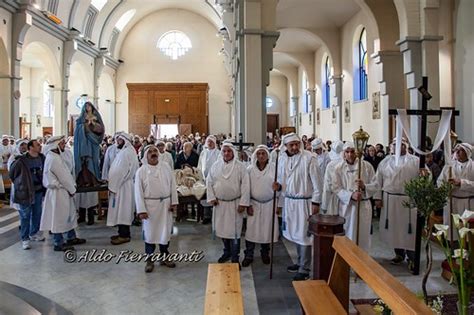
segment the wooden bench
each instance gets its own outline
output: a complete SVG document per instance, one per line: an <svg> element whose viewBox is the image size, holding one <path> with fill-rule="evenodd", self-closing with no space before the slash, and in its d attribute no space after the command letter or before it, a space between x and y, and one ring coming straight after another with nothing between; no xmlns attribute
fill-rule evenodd
<svg viewBox="0 0 474 315"><path fill-rule="evenodd" d="M208 270L207 284L204 311L204 315L237 314L235 315L244 314L240 278L239 265L235 263L228 263L224 264L209 264Z"/></svg>
<svg viewBox="0 0 474 315"><path fill-rule="evenodd" d="M328 282L321 280L294 281L293 285L300 301L303 313L309 315L318 314L347 314L349 309L350 267L390 308L394 314L401 314L405 315L412 314L433 314L431 310L407 288L353 242L344 236L335 236L334 241L332 245L336 253L333 262L331 271Z"/></svg>

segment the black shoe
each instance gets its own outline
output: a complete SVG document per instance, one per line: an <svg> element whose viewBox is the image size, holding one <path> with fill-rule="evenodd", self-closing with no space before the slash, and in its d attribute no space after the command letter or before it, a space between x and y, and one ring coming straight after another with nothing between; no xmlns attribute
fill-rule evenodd
<svg viewBox="0 0 474 315"><path fill-rule="evenodd" d="M397 255L391 260L391 264L394 265L399 265L404 261L404 257L400 256L401 255Z"/></svg>
<svg viewBox="0 0 474 315"><path fill-rule="evenodd" d="M224 263L230 260L230 258L232 257L223 255L218 259L218 263Z"/></svg>
<svg viewBox="0 0 474 315"><path fill-rule="evenodd" d="M147 261L146 264L145 269L145 273L149 273L153 271L154 267L154 263L150 261Z"/></svg>
<svg viewBox="0 0 474 315"><path fill-rule="evenodd" d="M109 238L112 240L116 239L120 237L120 235L114 235Z"/></svg>
<svg viewBox="0 0 474 315"><path fill-rule="evenodd" d="M242 266L244 267L248 267L253 261L253 259L252 258L248 258L246 256L242 262Z"/></svg>
<svg viewBox="0 0 474 315"><path fill-rule="evenodd" d="M287 267L287 272L292 273L297 273L299 269L299 265L295 264Z"/></svg>
<svg viewBox="0 0 474 315"><path fill-rule="evenodd" d="M303 273L299 273L299 272L294 276L293 281L301 281L308 280L310 278L309 274Z"/></svg>
<svg viewBox="0 0 474 315"><path fill-rule="evenodd" d="M202 224L204 225L209 224L213 221L209 218L206 218L202 220Z"/></svg>
<svg viewBox="0 0 474 315"><path fill-rule="evenodd" d="M270 264L270 257L267 255L262 255L261 257L263 264L267 265Z"/></svg>
<svg viewBox="0 0 474 315"><path fill-rule="evenodd" d="M76 245L78 245L86 243L86 241L87 240L79 238L75 238L71 240L69 240L65 243L69 246Z"/></svg>
<svg viewBox="0 0 474 315"><path fill-rule="evenodd" d="M55 245L54 247L54 251L62 251L64 252L70 250L75 250L74 247L69 245L64 244L62 245Z"/></svg>

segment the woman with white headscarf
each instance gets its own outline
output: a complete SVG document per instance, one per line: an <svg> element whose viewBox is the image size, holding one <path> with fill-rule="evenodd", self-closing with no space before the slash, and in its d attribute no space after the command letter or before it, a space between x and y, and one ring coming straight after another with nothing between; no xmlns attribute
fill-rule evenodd
<svg viewBox="0 0 474 315"><path fill-rule="evenodd" d="M238 161L237 153L232 143L224 142L221 149L221 156L212 166L207 177L206 188L207 186L207 201L214 206L213 211L213 229L218 237L222 238L224 245L224 251L218 262L223 263L229 260L235 263L239 263L240 242L243 220L243 213L249 205L250 193L249 177L246 169L242 162Z"/></svg>
<svg viewBox="0 0 474 315"><path fill-rule="evenodd" d="M45 152L46 156L43 175L43 185L47 190L44 199L43 210L40 227L40 231L50 231L53 233L54 247L54 251L64 251L72 249L72 245L82 244L86 242L84 239L80 239L76 237L75 229L77 225L76 211L74 203L73 197L76 192L75 181L70 171L61 156L65 146L65 136L55 136L48 139ZM64 243L63 234L66 234L66 243Z"/></svg>
<svg viewBox="0 0 474 315"><path fill-rule="evenodd" d="M358 159L356 155L354 144L348 141L344 145L344 160L335 167L332 189L339 199L337 214L345 219L344 229L347 237L367 252L369 252L370 246L370 233L372 214L372 208L370 199L377 191L377 184L375 180L375 172L371 164L363 160L361 162L361 176L360 180L358 179L359 167ZM360 212L357 211L358 205L360 201ZM359 226L356 224L359 220Z"/></svg>
<svg viewBox="0 0 474 315"><path fill-rule="evenodd" d="M145 253L151 256L154 252L158 243L161 254L169 254L168 248L173 228L173 212L176 208L178 204L178 200L175 177L173 171L167 163L159 160L159 153L158 148L154 145L148 145L144 151L144 156L142 160L142 165L136 173L134 187L135 202L138 216L143 222L143 235L145 243ZM153 271L154 267L152 260L148 260L145 269L147 273ZM170 268L176 267L174 262L167 260L160 262Z"/></svg>
<svg viewBox="0 0 474 315"><path fill-rule="evenodd" d="M275 169L275 165L269 161L270 154L266 145L259 145L254 152L251 159L252 163L247 169L249 173L250 187L250 207L248 208L247 227L245 236L246 242L245 258L242 262L242 267L247 267L253 262L255 243L259 243L261 248L260 252L263 264L270 264L270 258L269 254L270 248L270 242L278 242L278 219L275 214L274 223L276 228L274 230L273 241L272 239L271 232L273 213L273 197L274 193L272 187L274 181Z"/></svg>
<svg viewBox="0 0 474 315"><path fill-rule="evenodd" d="M451 161L451 165L447 163L444 167L441 174L438 178L437 182L439 186L444 182L450 182L454 187L452 193L452 207L453 205L452 213L461 215L466 208L471 210L474 205L474 163L472 159L472 146L468 143L460 143L455 146L453 160ZM449 225L450 220L449 213L450 215L449 203L445 206L444 211L443 220L444 224ZM450 168L452 169L450 178Z"/></svg>
<svg viewBox="0 0 474 315"><path fill-rule="evenodd" d="M118 234L111 237L111 244L117 245L129 242L131 238L130 231L130 227L134 218L134 200L133 196L134 178L135 174L139 167L136 152L132 144L132 137L125 133L121 133L117 140L119 151L110 168L108 177L109 199L109 205L107 219L107 226L118 226Z"/></svg>

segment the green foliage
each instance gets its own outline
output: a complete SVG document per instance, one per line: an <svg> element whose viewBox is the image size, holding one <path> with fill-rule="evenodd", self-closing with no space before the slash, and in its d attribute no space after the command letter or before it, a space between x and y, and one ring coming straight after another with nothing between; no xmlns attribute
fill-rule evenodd
<svg viewBox="0 0 474 315"><path fill-rule="evenodd" d="M405 194L409 197L409 201L404 203L403 205L408 208L417 208L417 211L426 218L430 218L431 212L442 208L446 205L451 189L451 184L444 182L439 188L434 184L431 175L423 175L415 178L405 183Z"/></svg>

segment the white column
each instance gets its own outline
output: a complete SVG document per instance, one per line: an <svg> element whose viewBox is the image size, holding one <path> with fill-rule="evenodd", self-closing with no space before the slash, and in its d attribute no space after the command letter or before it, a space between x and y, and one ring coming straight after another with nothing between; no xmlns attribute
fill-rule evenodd
<svg viewBox="0 0 474 315"><path fill-rule="evenodd" d="M342 76L338 76L334 75L331 79L331 82L333 90L331 94L334 95L334 102L330 101L331 105L336 107L336 117L337 133L336 137L339 141L343 139L343 117L342 94Z"/></svg>
<svg viewBox="0 0 474 315"><path fill-rule="evenodd" d="M77 50L77 43L73 38L78 34L74 33L71 38L64 42L63 56L62 60L61 93L61 100L60 104L61 108L60 117L60 128L59 132L55 130L55 134L64 135L68 133L67 125L68 125L68 106L74 106L74 104L69 104L68 98L70 69L72 59Z"/></svg>

